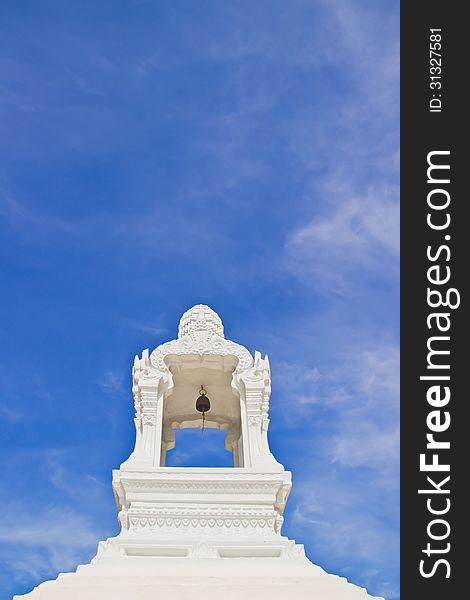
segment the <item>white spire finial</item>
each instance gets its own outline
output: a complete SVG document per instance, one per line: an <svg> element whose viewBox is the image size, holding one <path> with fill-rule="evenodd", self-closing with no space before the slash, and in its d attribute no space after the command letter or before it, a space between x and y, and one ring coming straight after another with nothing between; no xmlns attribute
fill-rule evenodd
<svg viewBox="0 0 470 600"><path fill-rule="evenodd" d="M224 330L222 322L219 316L208 305L199 304L194 306L184 313L180 320L178 331L178 338L189 335L195 331L208 331L221 337L224 338Z"/></svg>

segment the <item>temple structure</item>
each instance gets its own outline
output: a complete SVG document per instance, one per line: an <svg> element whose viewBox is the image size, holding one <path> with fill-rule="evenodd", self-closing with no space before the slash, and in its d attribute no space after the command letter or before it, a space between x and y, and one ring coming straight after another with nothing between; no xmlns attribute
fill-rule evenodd
<svg viewBox="0 0 470 600"><path fill-rule="evenodd" d="M350 584L343 578L328 574L306 558L303 545L282 536L283 513L291 487L291 474L273 457L268 444L269 410L271 383L269 360L256 351L253 357L246 348L225 338L222 320L207 305L196 305L181 317L177 338L135 358L132 374L135 412L136 444L131 456L113 474L113 485L120 527L119 535L99 543L97 554L90 564L79 566L75 573L61 574L56 580L44 582L27 595L14 597L33 600L147 600L159 598L223 600L285 599L286 594L301 600L365 600L370 597L364 589ZM175 429L203 427L225 430L225 447L233 455L233 468L166 467L166 453L175 446Z"/></svg>

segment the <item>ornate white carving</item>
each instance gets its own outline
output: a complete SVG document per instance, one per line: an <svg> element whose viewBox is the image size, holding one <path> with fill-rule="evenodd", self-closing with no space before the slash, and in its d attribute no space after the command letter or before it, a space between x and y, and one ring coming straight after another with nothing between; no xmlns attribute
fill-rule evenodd
<svg viewBox="0 0 470 600"><path fill-rule="evenodd" d="M262 358L259 352L255 352L254 358L245 347L225 338L221 319L213 310L204 305L197 305L185 313L180 320L178 338L160 345L150 354L146 349L140 358L136 356L133 369L133 389L135 410L136 446L131 461L157 466L164 464L160 449L162 442L162 423L158 416L160 404L173 387L173 377L169 367L169 360L185 356L216 357L222 360L234 359L233 365L232 390L243 398L249 429L243 433L243 442L247 448L243 462L253 465L258 461L277 463L269 450L267 439L270 387L270 371L268 357ZM227 448L233 444L234 454L238 452L237 443L239 428L231 428L227 440ZM164 442L163 451L171 449L174 444L174 436L167 428L163 437ZM173 427L180 422L175 417L172 422ZM239 464L242 459L238 458L235 464Z"/></svg>
<svg viewBox="0 0 470 600"><path fill-rule="evenodd" d="M217 558L218 554L216 548L212 545L205 543L197 543L190 548L189 555L190 558L199 558L197 559L206 558Z"/></svg>
<svg viewBox="0 0 470 600"><path fill-rule="evenodd" d="M238 362L235 372L239 373L250 367L253 361L252 356L246 348L221 336L209 329L203 329L199 330L191 330L187 335L163 344L159 346L151 353L150 360L151 366L157 371L164 373L169 370L165 362L165 358L170 355L182 356L183 355L197 355L202 356L206 355L225 356L233 356L237 358Z"/></svg>
<svg viewBox="0 0 470 600"><path fill-rule="evenodd" d="M222 321L215 311L206 305L199 304L194 306L183 314L180 320L178 330L178 338L193 334L198 331L206 331L206 330L223 338L224 336L224 330Z"/></svg>
<svg viewBox="0 0 470 600"><path fill-rule="evenodd" d="M270 453L267 437L271 383L269 361L255 351L254 359L245 347L225 339L222 321L208 306L197 305L182 315L177 339L161 345L150 354L147 349L134 362L132 385L135 409L136 445L131 457L113 475L113 487L121 530L118 536L99 543L98 552L91 564L80 568L77 573L59 577L55 582L47 582L27 596L32 599L98 598L102 600L125 600L136 597L143 600L174 594L185 600L243 595L246 600L268 597L283 598L289 580L293 596L302 600L309 598L368 599L358 589L328 575L307 560L303 547L281 535L283 513L291 487L291 477ZM198 369L205 374L204 385L213 385L224 397L217 425L230 427L228 443L233 449L235 469L195 468L165 468L162 455L172 444L171 435L163 435L163 430L190 422L194 415L190 414L182 388L191 396L195 378L174 385L177 376L171 369ZM174 410L165 421L164 402L175 400ZM224 410L233 421L225 421Z"/></svg>

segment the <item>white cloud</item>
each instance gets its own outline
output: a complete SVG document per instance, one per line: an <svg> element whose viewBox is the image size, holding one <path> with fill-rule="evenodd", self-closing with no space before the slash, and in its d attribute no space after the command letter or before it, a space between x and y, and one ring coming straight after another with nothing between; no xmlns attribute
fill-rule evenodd
<svg viewBox="0 0 470 600"><path fill-rule="evenodd" d="M360 423L356 421L343 426L340 434L334 438L331 452L335 460L347 466L353 467L365 465L369 467L381 467L389 461L396 467L398 458L399 438L399 428L397 423L393 428L387 427L386 431L380 431L375 423Z"/></svg>
<svg viewBox="0 0 470 600"><path fill-rule="evenodd" d="M45 450L41 468L48 480L59 490L67 493L72 496L76 493L76 479L71 472L66 469L63 463L63 460L67 454L67 450L61 449L52 449L48 450Z"/></svg>
<svg viewBox="0 0 470 600"><path fill-rule="evenodd" d="M7 192L3 191L0 203L0 215L4 221L17 231L29 239L33 234L39 238L44 239L52 233L56 234L75 235L83 234L83 228L77 223L48 213L40 207L31 207L15 198Z"/></svg>
<svg viewBox="0 0 470 600"><path fill-rule="evenodd" d="M358 10L355 4L346 0L325 0L322 4L324 15L322 34L328 39L336 39L327 56L322 57L322 65L327 60L339 68L347 68L352 73L347 94L335 95L334 77L326 84L332 106L321 105L321 120L315 110L299 110L292 118L289 129L285 128L288 149L293 165L302 165L301 178L306 182L295 201L297 205L304 203L306 218L287 237L284 254L286 268L310 288L343 296L360 293L365 288L364 281L369 277L387 279L395 278L398 273L399 230L398 177L397 147L398 142L399 46L377 12Z"/></svg>
<svg viewBox="0 0 470 600"><path fill-rule="evenodd" d="M325 213L316 217L309 223L293 232L287 242L285 250L288 268L305 283L320 289L343 293L358 287L359 282L367 275L390 277L392 270L397 271L399 247L399 222L398 193L397 188L383 189L372 188L363 196L349 195L343 190L339 201L331 205Z"/></svg>
<svg viewBox="0 0 470 600"><path fill-rule="evenodd" d="M47 575L51 576L61 571L69 571L76 568L77 564L89 559L99 540L99 535L88 516L68 508L54 507L39 511L33 506L27 507L10 504L2 507L3 518L0 527L0 539L2 546L0 557L18 581L32 577L41 578Z"/></svg>
<svg viewBox="0 0 470 600"><path fill-rule="evenodd" d="M312 510L308 497L301 503L297 505L293 517L294 525L310 529L315 541L315 546L322 546L324 554L334 556L346 556L350 553L356 558L360 556L369 560L373 557L377 557L382 545L382 535L384 528L373 516L357 509L356 500L353 494L345 493L345 488L341 489L340 498L334 497L338 495L338 484L325 481L321 481L316 487L321 487L321 497L323 502L327 501L329 506L321 504ZM327 489L329 485L333 485L328 494Z"/></svg>
<svg viewBox="0 0 470 600"><path fill-rule="evenodd" d="M22 413L15 408L5 402L0 402L0 416L1 418L10 422L16 422L22 419L23 417Z"/></svg>
<svg viewBox="0 0 470 600"><path fill-rule="evenodd" d="M375 470L378 476L397 484L399 445L399 350L395 343L368 340L370 342L347 347L339 354L322 358L319 367L299 363L282 363L274 375L273 385L277 399L279 394L288 394L292 399L289 410L282 413L285 426L298 430L299 419L315 419L315 444L313 448L317 461L322 454L331 464L349 468L366 467ZM310 352L304 350L303 354L310 356Z"/></svg>
<svg viewBox="0 0 470 600"><path fill-rule="evenodd" d="M352 349L343 356L342 363L337 369L330 372L328 382L323 389L325 403L336 411L336 424L333 436L324 442L328 453L332 461L348 467L364 466L375 469L382 475L396 480L398 471L399 451L399 349L394 345L378 345L371 350Z"/></svg>
<svg viewBox="0 0 470 600"><path fill-rule="evenodd" d="M151 334L155 336L160 336L167 333L169 330L165 327L160 327L157 325L143 325L139 327L142 332Z"/></svg>
<svg viewBox="0 0 470 600"><path fill-rule="evenodd" d="M104 374L99 381L99 385L102 391L107 394L115 394L121 392L123 389L124 378L123 373L111 370L107 370Z"/></svg>
<svg viewBox="0 0 470 600"><path fill-rule="evenodd" d="M282 362L276 365L276 369L273 375L274 379L273 384L277 392L284 395L288 394L290 397L294 397L296 406L307 405L311 405L318 402L317 390L322 380L322 375L317 367L311 367L303 365L297 362Z"/></svg>
<svg viewBox="0 0 470 600"><path fill-rule="evenodd" d="M370 593L383 595L387 600L391 600L397 596L397 590L389 583L383 580L383 574L396 560L399 550L399 530L388 520L383 518L383 512L377 509L383 489L380 485L372 481L359 488L350 477L340 479L335 472L317 474L313 481L301 483L295 497L302 498L297 503L291 517L290 534L308 543L310 556L314 563L321 564L326 560L337 565L337 573L352 579L357 583L368 588ZM359 569L358 562L362 565Z"/></svg>
<svg viewBox="0 0 470 600"><path fill-rule="evenodd" d="M328 389L326 401L336 407L338 419L336 432L332 440L328 442L329 452L333 460L347 466L366 466L374 468L383 473L397 473L398 466L399 444L399 354L397 346L378 346L372 350L353 352L348 355L342 367L331 375L337 381Z"/></svg>

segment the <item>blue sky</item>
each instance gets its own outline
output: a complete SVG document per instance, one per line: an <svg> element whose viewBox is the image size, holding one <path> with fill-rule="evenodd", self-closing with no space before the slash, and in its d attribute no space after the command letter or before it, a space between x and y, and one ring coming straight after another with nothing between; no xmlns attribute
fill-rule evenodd
<svg viewBox="0 0 470 600"><path fill-rule="evenodd" d="M3 276L0 397L2 477L0 540L0 600L4 600L93 557L98 541L118 532L110 474L129 454L134 439L130 373L134 355L176 336L178 318L191 304L207 303L221 315L228 337L270 356L273 379L270 439L274 455L293 472L294 486L286 511L284 533L304 544L312 561L391 600L398 598L398 4L391 0L191 1L110 0L73 2L20 0L2 2L0 10L0 246ZM172 460L188 460L188 442L181 442ZM203 441L218 461L217 441L209 433Z"/></svg>

